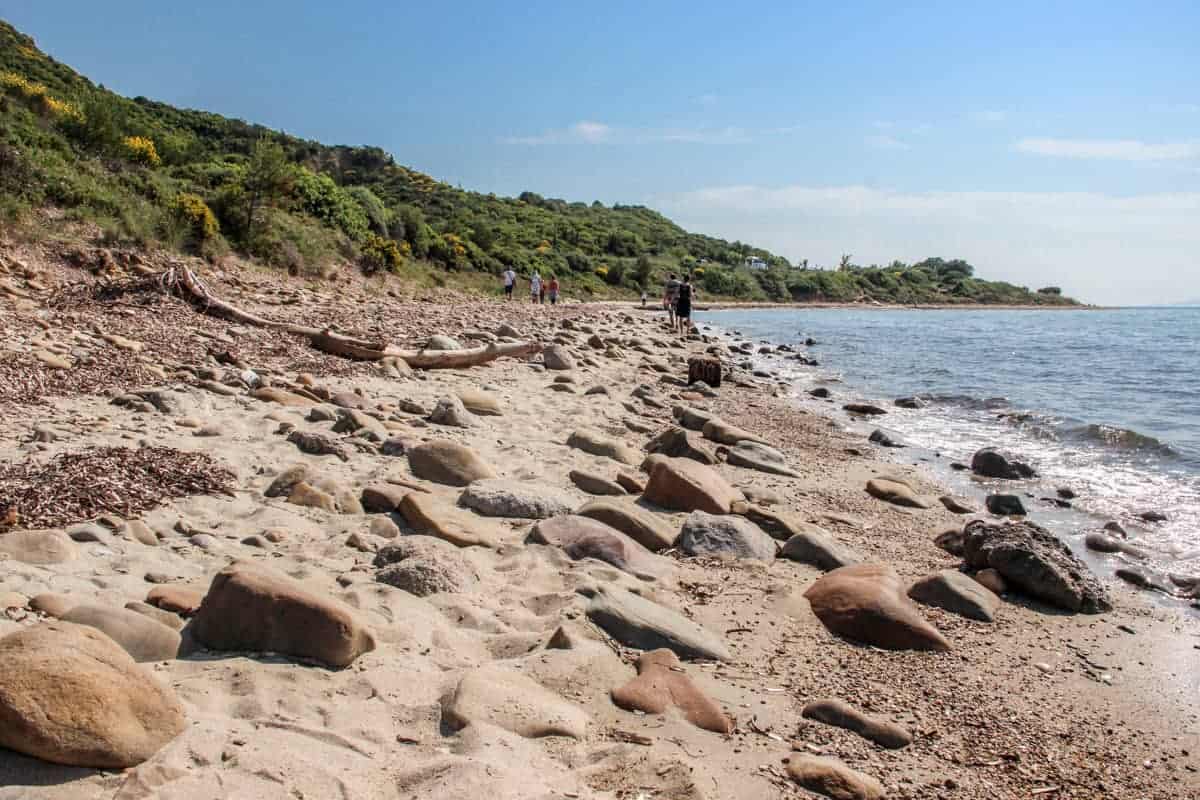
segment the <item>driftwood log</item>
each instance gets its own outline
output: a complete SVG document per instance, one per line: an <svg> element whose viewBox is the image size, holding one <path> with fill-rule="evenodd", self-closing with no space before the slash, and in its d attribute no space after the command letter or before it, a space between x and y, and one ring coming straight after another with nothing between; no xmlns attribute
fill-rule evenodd
<svg viewBox="0 0 1200 800"><path fill-rule="evenodd" d="M176 264L161 275L160 282L166 291L177 291L205 313L223 317L248 325L282 331L307 338L315 348L331 354L357 360L377 361L386 358L396 358L417 369L457 368L478 365L503 357L521 357L539 353L543 346L535 341L503 343L490 343L485 346L455 350L412 350L393 347L384 342L373 342L340 334L330 327L316 328L266 319L240 309L212 294L198 277L184 265Z"/></svg>

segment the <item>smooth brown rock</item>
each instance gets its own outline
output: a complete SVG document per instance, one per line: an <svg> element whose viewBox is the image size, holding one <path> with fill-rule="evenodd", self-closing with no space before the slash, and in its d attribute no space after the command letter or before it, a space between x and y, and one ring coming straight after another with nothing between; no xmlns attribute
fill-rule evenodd
<svg viewBox="0 0 1200 800"><path fill-rule="evenodd" d="M567 446L595 455L612 459L627 465L637 465L641 460L639 453L633 448L622 442L591 431L577 430L569 436L567 442Z"/></svg>
<svg viewBox="0 0 1200 800"><path fill-rule="evenodd" d="M611 691L613 703L623 709L651 714L660 714L676 706L688 721L700 728L722 734L733 732L733 720L721 710L720 706L701 691L684 672L680 661L673 651L664 648L642 654L637 663L638 676L628 683Z"/></svg>
<svg viewBox="0 0 1200 800"><path fill-rule="evenodd" d="M900 578L891 567L880 564L858 564L839 568L827 573L810 586L805 594L815 614L830 631L845 638L888 649L945 651L950 649L950 643L920 613L917 607L905 594Z"/></svg>
<svg viewBox="0 0 1200 800"><path fill-rule="evenodd" d="M1007 590L1007 583L1003 577L997 570L991 568L987 568L979 571L972 576L974 580L997 595L1003 595Z"/></svg>
<svg viewBox="0 0 1200 800"><path fill-rule="evenodd" d="M177 630L167 626L147 616L125 608L116 608L87 604L81 604L73 607L59 618L63 621L94 628L104 633L116 642L137 662L161 661L174 659L179 653L181 638Z"/></svg>
<svg viewBox="0 0 1200 800"><path fill-rule="evenodd" d="M333 598L315 593L296 580L253 563L238 560L216 575L191 626L197 641L214 650L270 651L316 661L331 667L346 667L362 654L375 649L375 638L352 609Z"/></svg>
<svg viewBox="0 0 1200 800"><path fill-rule="evenodd" d="M23 629L0 640L0 745L41 760L67 765L106 769L121 769L141 764L183 731L186 724L184 710L172 690L156 681L106 635L89 627L54 621Z"/></svg>
<svg viewBox="0 0 1200 800"><path fill-rule="evenodd" d="M416 533L434 536L460 547L476 546L496 547L503 533L502 529L490 521L463 509L446 500L431 494L411 492L401 500L398 510Z"/></svg>
<svg viewBox="0 0 1200 800"><path fill-rule="evenodd" d="M912 735L900 725L884 719L867 714L840 700L834 699L824 699L811 702L805 705L802 711L802 717L849 730L885 748L896 749L905 747L912 742Z"/></svg>
<svg viewBox="0 0 1200 800"><path fill-rule="evenodd" d="M49 592L36 595L28 602L31 610L51 617L58 618L69 611L77 602L75 598L61 594Z"/></svg>
<svg viewBox="0 0 1200 800"><path fill-rule="evenodd" d="M148 617L176 631L181 630L186 622L177 614L156 607L140 601L131 601L125 604L124 608Z"/></svg>
<svg viewBox="0 0 1200 800"><path fill-rule="evenodd" d="M640 494L644 491L645 483L640 477L628 472L619 472L616 477L616 481L628 494Z"/></svg>
<svg viewBox="0 0 1200 800"><path fill-rule="evenodd" d="M711 448L692 432L680 427L670 427L655 436L646 446L647 452L673 458L688 458L707 465L713 465L718 463L718 458Z"/></svg>
<svg viewBox="0 0 1200 800"><path fill-rule="evenodd" d="M306 482L302 481L292 487L287 501L294 505L305 507L316 508L333 513L337 511L337 503L335 498L330 494Z"/></svg>
<svg viewBox="0 0 1200 800"><path fill-rule="evenodd" d="M262 387L251 392L251 396L263 402L273 402L284 406L305 407L316 405L317 402L305 396L276 387Z"/></svg>
<svg viewBox="0 0 1200 800"><path fill-rule="evenodd" d="M62 563L76 559L78 555L78 547L64 531L56 529L16 530L0 535L0 558L5 556L23 563L35 565L42 565Z"/></svg>
<svg viewBox="0 0 1200 800"><path fill-rule="evenodd" d="M886 796L886 790L876 779L849 767L837 759L821 756L793 754L788 763L787 770L790 777L803 788L822 794L834 800L883 800Z"/></svg>
<svg viewBox="0 0 1200 800"><path fill-rule="evenodd" d="M764 444L768 444L765 440L722 419L714 417L708 420L702 428L702 434L705 438L718 443L733 446L743 441L747 441Z"/></svg>
<svg viewBox="0 0 1200 800"><path fill-rule="evenodd" d="M148 593L145 602L153 606L187 617L194 615L199 609L204 598L204 592L186 586L169 584L157 586Z"/></svg>
<svg viewBox="0 0 1200 800"><path fill-rule="evenodd" d="M596 558L642 579L653 579L661 576L670 570L670 563L654 554L620 531L592 518L576 515L563 515L536 522L526 539L527 543L544 544L558 547L572 559Z"/></svg>
<svg viewBox="0 0 1200 800"><path fill-rule="evenodd" d="M379 483L366 486L362 491L360 501L363 509L370 513L390 513L397 510L407 495L412 494L411 490L397 485L386 483Z"/></svg>
<svg viewBox="0 0 1200 800"><path fill-rule="evenodd" d="M655 459L661 459L653 464L643 497L646 501L667 509L687 512L699 510L714 514L729 514L733 503L742 498L741 494L732 488L718 473L706 466L692 460L650 456Z"/></svg>
<svg viewBox="0 0 1200 800"><path fill-rule="evenodd" d="M629 501L601 499L590 501L574 513L597 520L625 534L650 551L657 552L671 547L677 535L676 531L663 519Z"/></svg>
<svg viewBox="0 0 1200 800"><path fill-rule="evenodd" d="M900 506L924 509L932 507L929 502L915 493L908 485L892 479L876 478L868 481L866 488L867 492L878 499Z"/></svg>
<svg viewBox="0 0 1200 800"><path fill-rule="evenodd" d="M580 490L593 495L616 496L622 496L626 494L625 489L614 481L600 475L582 470L575 469L569 472L568 477Z"/></svg>
<svg viewBox="0 0 1200 800"><path fill-rule="evenodd" d="M481 416L500 416L503 412L499 400L494 395L480 390L470 389L464 389L457 393L458 398L469 412Z"/></svg>
<svg viewBox="0 0 1200 800"><path fill-rule="evenodd" d="M466 486L475 481L497 477L496 470L468 447L448 440L434 440L408 449L407 455L413 474L420 478L451 486Z"/></svg>
<svg viewBox="0 0 1200 800"><path fill-rule="evenodd" d="M986 622L992 622L1001 602L995 594L970 577L955 570L942 570L934 574L914 582L908 591L909 597L921 603L941 608L968 618Z"/></svg>

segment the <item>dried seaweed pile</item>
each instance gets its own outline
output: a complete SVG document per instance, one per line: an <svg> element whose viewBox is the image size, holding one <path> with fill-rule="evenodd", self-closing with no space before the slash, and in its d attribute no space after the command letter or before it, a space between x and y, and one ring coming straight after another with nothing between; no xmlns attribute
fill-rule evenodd
<svg viewBox="0 0 1200 800"><path fill-rule="evenodd" d="M153 508L167 499L198 494L232 493L234 474L206 455L161 447L128 448L106 447L63 453L44 463L29 462L0 466L0 529L10 527L37 528L58 527L109 513L128 518Z"/></svg>

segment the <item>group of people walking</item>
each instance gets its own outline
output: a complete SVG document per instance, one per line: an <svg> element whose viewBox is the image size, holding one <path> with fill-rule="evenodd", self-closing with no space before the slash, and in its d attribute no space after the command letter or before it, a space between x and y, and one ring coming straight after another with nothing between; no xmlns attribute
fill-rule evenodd
<svg viewBox="0 0 1200 800"><path fill-rule="evenodd" d="M548 299L551 305L556 305L559 295L560 285L555 275L551 274L548 281L543 279L536 269L528 277L531 302L537 304L544 304ZM502 274L503 286L506 300L511 301L515 290L518 277L514 270L508 268Z"/></svg>
<svg viewBox="0 0 1200 800"><path fill-rule="evenodd" d="M664 284L663 305L667 311L669 322L672 328L678 331L682 337L686 338L691 331L692 302L696 292L692 282L692 276L685 273L681 280L675 273L671 273Z"/></svg>

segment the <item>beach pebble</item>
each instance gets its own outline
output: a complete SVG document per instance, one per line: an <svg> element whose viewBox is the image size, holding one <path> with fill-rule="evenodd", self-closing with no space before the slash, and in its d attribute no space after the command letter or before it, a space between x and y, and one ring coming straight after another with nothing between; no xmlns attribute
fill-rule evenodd
<svg viewBox="0 0 1200 800"><path fill-rule="evenodd" d="M408 449L407 456L412 473L420 478L443 484L454 486L466 486L475 481L497 477L496 470L471 449L458 443L445 440L434 440Z"/></svg>
<svg viewBox="0 0 1200 800"><path fill-rule="evenodd" d="M835 758L812 755L794 755L788 760L787 771L792 780L804 788L837 800L883 800L886 795L885 789L875 778L849 767Z"/></svg>
<svg viewBox="0 0 1200 800"><path fill-rule="evenodd" d="M867 714L838 699L822 699L807 703L802 710L802 717L845 729L888 749L901 749L911 744L913 737L905 728L888 720Z"/></svg>
<svg viewBox="0 0 1200 800"><path fill-rule="evenodd" d="M181 639L177 630L147 616L125 608L116 608L87 604L75 605L59 617L63 621L94 628L104 633L123 648L135 661L142 662L174 659L179 651Z"/></svg>
<svg viewBox="0 0 1200 800"><path fill-rule="evenodd" d="M628 683L612 690L611 695L614 704L620 708L647 714L661 714L675 706L687 720L699 728L721 734L728 734L733 731L734 721L721 710L720 706L700 690L685 673L677 656L670 649L660 649L640 655L637 664L638 676Z"/></svg>

